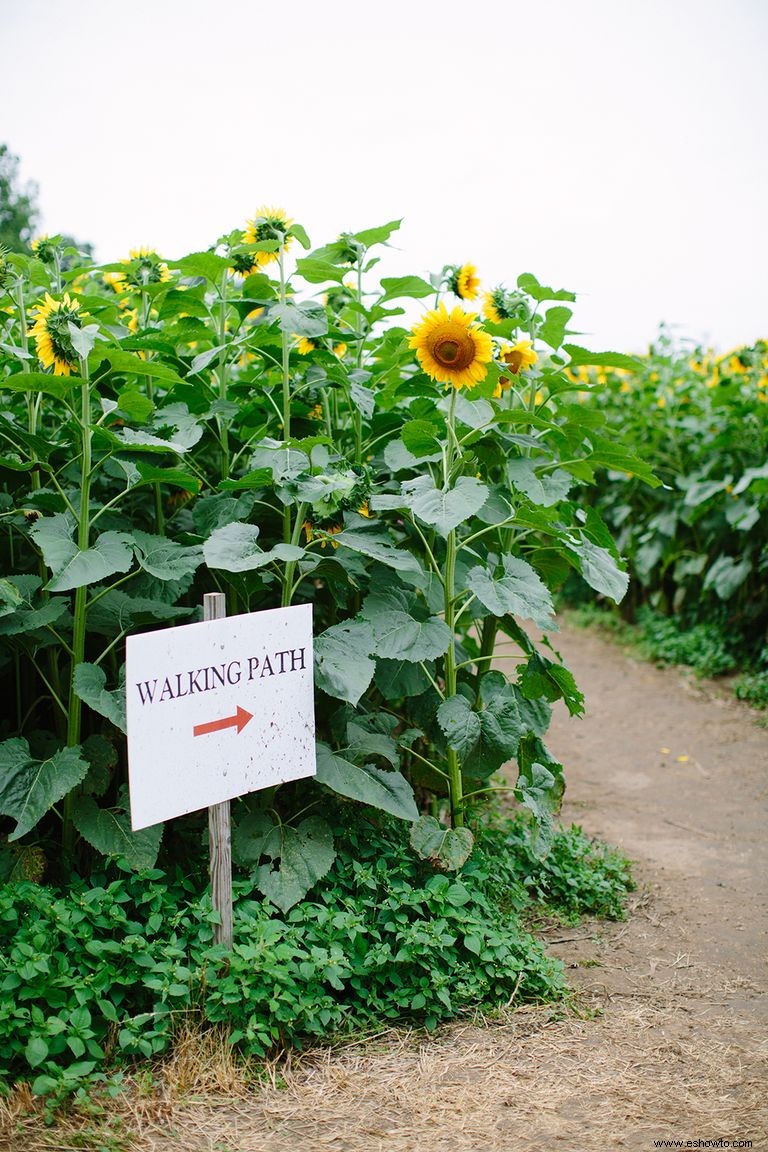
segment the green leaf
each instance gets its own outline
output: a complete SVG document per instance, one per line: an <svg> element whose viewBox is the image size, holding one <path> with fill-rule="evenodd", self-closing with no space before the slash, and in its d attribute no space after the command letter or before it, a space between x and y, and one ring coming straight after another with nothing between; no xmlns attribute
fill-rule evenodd
<svg viewBox="0 0 768 1152"><path fill-rule="evenodd" d="M519 678L519 687L523 696L532 701L537 701L543 698L549 701L564 699L570 715L581 715L584 711L584 699L570 671L564 667L548 660L537 652L532 652Z"/></svg>
<svg viewBox="0 0 768 1152"><path fill-rule="evenodd" d="M276 826L269 815L262 811L255 811L247 814L238 824L233 833L233 851L237 862L252 869L252 876L263 893L284 912L304 897L314 884L327 873L335 857L331 830L325 821L318 817L310 817L294 828L288 825ZM263 856L270 860L272 864L260 864Z"/></svg>
<svg viewBox="0 0 768 1152"><path fill-rule="evenodd" d="M547 309L545 320L538 332L541 339L556 351L561 345L566 333L567 325L573 314L571 309L561 306L557 306Z"/></svg>
<svg viewBox="0 0 768 1152"><path fill-rule="evenodd" d="M195 494L199 492L202 486L202 479L180 468L169 468L159 467L143 461L138 461L137 468L141 479L132 487L137 487L144 484L163 483Z"/></svg>
<svg viewBox="0 0 768 1152"><path fill-rule="evenodd" d="M715 560L706 573L703 585L704 590L712 587L721 600L728 600L734 593L746 580L752 569L752 559L747 556L738 561L726 555L721 555Z"/></svg>
<svg viewBox="0 0 768 1152"><path fill-rule="evenodd" d="M619 603L626 593L629 582L629 575L620 569L616 560L609 549L597 545L588 539L583 537L579 546L566 544L567 552L574 557L576 566L588 584L595 590Z"/></svg>
<svg viewBox="0 0 768 1152"><path fill-rule="evenodd" d="M47 1059L49 1051L48 1045L42 1037L34 1036L30 1038L25 1050L24 1054L27 1061L32 1068L37 1067Z"/></svg>
<svg viewBox="0 0 768 1152"><path fill-rule="evenodd" d="M436 426L429 421L420 419L406 422L401 429L401 435L402 441L406 448L415 458L436 455L442 451L442 446L437 434Z"/></svg>
<svg viewBox="0 0 768 1152"><path fill-rule="evenodd" d="M430 688L430 678L421 666L405 660L389 660L377 658L374 682L384 697L389 701L421 695ZM434 668L430 667L430 674L434 675Z"/></svg>
<svg viewBox="0 0 768 1152"><path fill-rule="evenodd" d="M331 627L316 638L314 644L315 679L317 686L329 695L347 701L355 706L371 682L375 669L375 663L371 656L375 646L373 630L369 623L353 619Z"/></svg>
<svg viewBox="0 0 768 1152"><path fill-rule="evenodd" d="M310 240L303 226L297 223L293 223L288 230L288 235L293 236L298 240L300 245L307 251L310 247Z"/></svg>
<svg viewBox="0 0 768 1152"><path fill-rule="evenodd" d="M122 687L110 692L106 688L106 675L100 667L89 663L80 663L74 668L73 687L76 694L89 708L108 719L124 733L127 731L125 689Z"/></svg>
<svg viewBox="0 0 768 1152"><path fill-rule="evenodd" d="M73 815L73 821L79 833L98 851L107 856L116 857L132 870L138 871L153 868L156 862L164 827L162 823L136 832L132 831L127 813L120 809L100 809L92 796L84 795L76 798Z"/></svg>
<svg viewBox="0 0 768 1152"><path fill-rule="evenodd" d="M27 740L14 738L0 743L0 812L17 820L17 826L7 838L12 841L21 838L35 826L46 812L73 788L83 780L88 771L88 762L81 757L79 747L63 748L44 760L37 760L32 757Z"/></svg>
<svg viewBox="0 0 768 1152"><path fill-rule="evenodd" d="M446 829L432 816L422 815L413 824L410 835L410 845L418 857L431 863L433 867L444 871L453 872L461 868L470 856L474 842L472 832L465 827Z"/></svg>
<svg viewBox="0 0 768 1152"><path fill-rule="evenodd" d="M334 544L364 555L398 571L420 574L422 569L418 559L405 549L397 547L390 537L382 533L365 529L346 529L334 536Z"/></svg>
<svg viewBox="0 0 768 1152"><path fill-rule="evenodd" d="M476 566L467 574L467 585L480 601L493 615L501 617L509 614L532 620L542 629L556 631L557 627L554 617L554 606L549 592L536 571L525 560L506 554L502 559L503 575L496 576L497 568Z"/></svg>
<svg viewBox="0 0 768 1152"><path fill-rule="evenodd" d="M416 619L398 606L396 602L386 595L372 594L366 598L360 615L371 624L374 636L376 657L392 660L404 660L417 663L436 659L447 651L453 639L450 628L435 615L425 620Z"/></svg>
<svg viewBox="0 0 768 1152"><path fill-rule="evenodd" d="M135 530L133 537L137 559L140 566L151 575L162 581L180 580L193 574L203 562L203 549L198 546L185 546L166 538Z"/></svg>
<svg viewBox="0 0 768 1152"><path fill-rule="evenodd" d="M59 377L40 372L29 372L0 378L0 390L19 392L42 393L60 399L68 397L74 388L85 383L84 378L74 376L66 377Z"/></svg>
<svg viewBox="0 0 768 1152"><path fill-rule="evenodd" d="M42 551L45 562L54 575L45 587L52 592L65 591L98 582L115 573L129 571L133 562L133 540L129 534L109 531L101 534L91 548L81 551L71 538L75 528L75 520L68 514L57 513L52 516L39 519L30 530L30 534Z"/></svg>
<svg viewBox="0 0 768 1152"><path fill-rule="evenodd" d="M481 736L481 723L479 714L473 710L468 700L462 695L454 695L443 701L437 711L437 719L450 747L457 751L463 760L476 745Z"/></svg>
<svg viewBox="0 0 768 1152"><path fill-rule="evenodd" d="M553 836L552 812L557 810L560 792L557 779L547 766L534 761L524 774L521 770L515 790L516 798L534 814L537 826L537 835L533 845L537 855L545 855Z"/></svg>
<svg viewBox="0 0 768 1152"><path fill-rule="evenodd" d="M400 772L383 770L370 765L357 765L332 751L328 745L317 742L317 781L325 785L340 794L367 804L400 818L411 821L417 819L419 814L410 784Z"/></svg>
<svg viewBox="0 0 768 1152"><path fill-rule="evenodd" d="M0 617L15 613L18 607L24 605L24 597L18 588L12 583L8 579L0 578Z"/></svg>
<svg viewBox="0 0 768 1152"><path fill-rule="evenodd" d="M260 532L258 526L240 522L233 522L215 530L203 546L203 554L207 565L211 568L235 572L253 571L275 561L295 561L305 556L305 550L298 546L280 543L276 545L269 551L263 551L256 542Z"/></svg>
<svg viewBox="0 0 768 1152"><path fill-rule="evenodd" d="M541 285L535 276L530 273L522 273L517 279L517 286L538 302L547 300L566 301L576 301L576 295L572 292L563 289L557 290Z"/></svg>
<svg viewBox="0 0 768 1152"><path fill-rule="evenodd" d="M434 294L435 289L428 282L417 276L410 275L396 278L382 278L381 286L384 291L378 303L382 304L390 300L407 297L414 298L423 298Z"/></svg>
<svg viewBox="0 0 768 1152"><path fill-rule="evenodd" d="M367 248L380 243L385 243L395 231L399 230L402 220L401 218L390 222L384 225L364 230L357 233L353 234L352 238L362 244Z"/></svg>
<svg viewBox="0 0 768 1152"><path fill-rule="evenodd" d="M407 506L416 517L429 526L434 526L443 537L447 537L451 531L474 516L487 500L489 493L488 487L474 477L460 477L452 489L437 489L431 476L421 476L403 483L402 491Z"/></svg>
<svg viewBox="0 0 768 1152"><path fill-rule="evenodd" d="M635 357L610 351L594 352L576 345L567 344L563 346L563 350L570 358L569 367L592 366L610 367L632 371L644 371L644 363Z"/></svg>
<svg viewBox="0 0 768 1152"><path fill-rule="evenodd" d="M328 330L328 319L327 314L323 306L315 302L304 302L299 304L289 301L284 304L273 304L269 306L269 318L276 317L283 332L293 335L303 336L309 338L324 336Z"/></svg>
<svg viewBox="0 0 768 1152"><path fill-rule="evenodd" d="M515 489L524 493L534 504L544 507L553 506L565 498L573 483L573 477L561 469L537 472L535 463L530 458L518 457L507 461L507 475L509 482Z"/></svg>
<svg viewBox="0 0 768 1152"><path fill-rule="evenodd" d="M210 252L201 252L188 254L176 261L168 261L168 268L180 270L187 277L202 277L213 283L218 283L221 279L222 275L230 265L230 260Z"/></svg>
<svg viewBox="0 0 768 1152"><path fill-rule="evenodd" d="M355 406L361 413L365 419L369 420L373 417L376 401L376 397L374 391L366 387L356 379L350 379L350 399Z"/></svg>
<svg viewBox="0 0 768 1152"><path fill-rule="evenodd" d="M311 256L297 259L296 267L299 274L307 281L314 284L321 284L330 280L341 284L348 270L316 256Z"/></svg>
<svg viewBox="0 0 768 1152"><path fill-rule="evenodd" d="M589 440L592 450L588 460L590 465L600 465L616 471L621 471L637 477L653 488L659 487L661 482L655 475L649 465L629 450L614 442L604 437L590 433Z"/></svg>
<svg viewBox="0 0 768 1152"><path fill-rule="evenodd" d="M145 423L152 415L155 409L154 403L143 393L129 386L118 393L117 399L119 411L130 420L139 423Z"/></svg>
<svg viewBox="0 0 768 1152"><path fill-rule="evenodd" d="M90 354L89 363L93 370L97 371L101 363L105 360L109 362L111 370L123 374L130 374L153 378L169 383L184 383L183 378L173 369L157 360L146 360L135 354L127 351L116 349L99 349Z"/></svg>

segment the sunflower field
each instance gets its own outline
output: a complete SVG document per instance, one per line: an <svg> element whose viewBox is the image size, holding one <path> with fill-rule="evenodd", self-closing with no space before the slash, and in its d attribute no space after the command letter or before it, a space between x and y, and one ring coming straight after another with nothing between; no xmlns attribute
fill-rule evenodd
<svg viewBox="0 0 768 1152"><path fill-rule="evenodd" d="M413 853L441 869L458 869L472 851L472 816L498 784L491 781L502 765L515 761L514 796L531 814L537 843L545 849L563 789L563 770L544 744L552 702L562 698L573 715L582 712L582 696L552 643L557 631L552 594L572 570L600 595L620 601L628 582L606 521L581 493L602 469L633 473L635 483L656 484L650 469L606 427L607 414L577 399L587 368L635 371L643 366L617 353L594 354L567 341L573 293L544 286L528 272L482 296L482 318L464 307L480 293L472 265L448 265L433 276L376 277L381 253L400 222L348 234L313 250L302 226L267 207L208 249L170 261L143 247L116 264L94 266L54 236L35 242L33 256L5 255L0 266L0 548L1 810L4 826L0 864L4 876L83 876L104 857L132 870L197 857L205 826L194 816L135 833L130 829L125 750L124 641L130 633L198 619L204 592L225 591L229 615L310 601L314 608L318 777L249 796L234 807L234 856L259 890L286 910L329 868L337 851L326 815L329 802L407 821ZM518 646L511 676L491 666L500 631ZM409 327L401 319L414 300L422 302L422 317Z"/></svg>
<svg viewBox="0 0 768 1152"><path fill-rule="evenodd" d="M742 671L765 675L768 670L768 603L765 596L768 560L768 344L762 340L721 355L699 348L684 347L663 331L635 372L579 368L569 374L586 388L580 400L649 462L663 485L653 488L622 471L605 470L585 496L611 529L632 575L631 591L621 607L624 612L654 631L659 654L676 662L675 650L682 651L682 660L709 674Z"/></svg>

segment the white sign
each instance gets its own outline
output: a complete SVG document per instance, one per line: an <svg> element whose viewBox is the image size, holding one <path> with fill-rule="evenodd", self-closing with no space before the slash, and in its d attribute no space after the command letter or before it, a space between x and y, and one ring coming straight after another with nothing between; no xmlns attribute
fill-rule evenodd
<svg viewBox="0 0 768 1152"><path fill-rule="evenodd" d="M136 830L267 787L315 774L312 605L302 605L201 622L127 637L126 674L128 750L132 829Z"/></svg>

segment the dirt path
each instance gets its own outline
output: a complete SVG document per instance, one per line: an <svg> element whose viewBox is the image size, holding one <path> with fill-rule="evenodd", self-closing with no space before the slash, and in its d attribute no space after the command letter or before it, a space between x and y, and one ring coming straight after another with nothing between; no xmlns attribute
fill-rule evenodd
<svg viewBox="0 0 768 1152"><path fill-rule="evenodd" d="M768 793L768 729L755 723L758 715L673 671L657 671L587 631L564 631L558 645L587 697L588 717L578 722L558 713L549 743L567 766L568 792L563 817L620 846L637 862L638 888L630 920L620 925L590 924L550 933L552 951L563 959L580 997L580 1015L548 1007L503 1013L490 1026L457 1025L439 1030L436 1036L384 1036L377 1042L303 1060L276 1084L241 1102L225 1098L173 1105L162 1123L152 1102L134 1118L145 1133L136 1146L147 1152L234 1150L243 1152L525 1152L653 1149L655 1140L726 1141L752 1140L751 1148L768 1148L767 958L768 952L766 804Z"/></svg>

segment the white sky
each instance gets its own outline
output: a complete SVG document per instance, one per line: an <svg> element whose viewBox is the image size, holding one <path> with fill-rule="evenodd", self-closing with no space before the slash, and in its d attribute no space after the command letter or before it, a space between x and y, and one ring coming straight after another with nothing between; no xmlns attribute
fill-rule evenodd
<svg viewBox="0 0 768 1152"><path fill-rule="evenodd" d="M405 221L384 272L425 274L449 262L474 262L488 288L530 270L543 282L579 292L573 323L589 346L641 352L664 320L682 334L712 342L721 349L768 335L768 132L768 0L384 0L297 0L284 4L244 0L0 0L0 137L22 160L22 177L38 181L44 228L92 241L105 262L147 243L171 258L206 247L264 204L282 206L307 228L314 245L403 215Z"/></svg>

